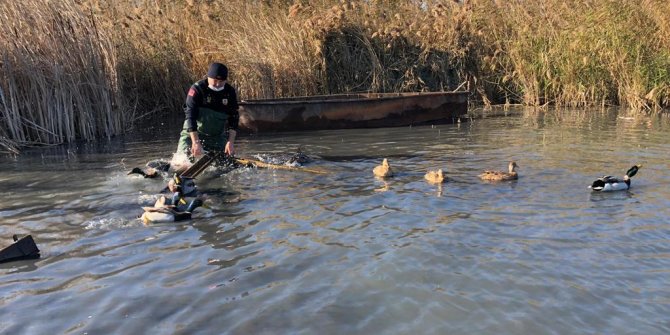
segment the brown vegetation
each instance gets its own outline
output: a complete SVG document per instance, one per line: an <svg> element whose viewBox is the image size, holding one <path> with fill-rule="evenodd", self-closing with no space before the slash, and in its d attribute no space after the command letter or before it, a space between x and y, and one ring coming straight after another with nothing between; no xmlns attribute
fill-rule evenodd
<svg viewBox="0 0 670 335"><path fill-rule="evenodd" d="M464 83L474 99L486 104L495 103L551 104L572 106L623 105L645 112L657 111L670 105L670 2L664 0L510 1L491 0L365 1L231 1L193 0L178 1L28 0L19 3L10 1L0 2L0 148L14 152L21 146L114 136L131 127L136 120L146 117L168 117L180 115L186 87L203 75L209 61L221 60L231 67L231 80L243 98L263 98L363 91L395 92L452 90Z"/></svg>

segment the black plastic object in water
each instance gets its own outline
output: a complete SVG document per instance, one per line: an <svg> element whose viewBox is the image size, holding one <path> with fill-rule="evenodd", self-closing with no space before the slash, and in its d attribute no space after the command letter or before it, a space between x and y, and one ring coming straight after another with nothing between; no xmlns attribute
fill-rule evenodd
<svg viewBox="0 0 670 335"><path fill-rule="evenodd" d="M31 259L36 259L40 257L40 252L35 243L31 235L27 235L19 240L16 234L13 237L15 243L5 248L0 251L0 263L22 260Z"/></svg>

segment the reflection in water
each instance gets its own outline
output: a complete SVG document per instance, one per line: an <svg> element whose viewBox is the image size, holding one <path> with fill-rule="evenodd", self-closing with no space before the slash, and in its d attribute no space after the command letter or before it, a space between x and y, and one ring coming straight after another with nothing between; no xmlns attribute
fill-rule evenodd
<svg viewBox="0 0 670 335"><path fill-rule="evenodd" d="M364 333L368 334L521 333L626 333L667 334L667 302L670 298L664 274L670 271L668 218L670 198L667 156L670 120L664 116L640 116L607 109L586 111L530 109L506 111L506 117L488 115L455 125L267 134L241 137L236 150L245 157L290 153L298 147L315 159L309 166L329 172L324 175L279 170L241 169L230 172L210 168L197 180L206 202L190 222L144 226L138 220L142 207L153 203L167 181L128 177L127 171L152 159L170 159L175 144L168 139L145 138L32 150L25 155L0 160L5 197L0 206L0 236L32 234L43 254L40 260L0 264L3 319L0 324L3 333L145 333L159 328L159 333ZM586 187L601 174L624 170L637 163L645 164L628 192L593 193ZM518 181L485 183L476 176L485 169L501 168L511 159L521 165ZM370 170L388 157L396 175L391 179L375 179ZM449 181L435 185L424 181L425 172L437 168L448 170ZM35 306L40 306L40 319L34 319Z"/></svg>
<svg viewBox="0 0 670 335"><path fill-rule="evenodd" d="M379 177L375 176L375 179L378 181L376 182L381 184L382 185L374 190L376 192L385 192L390 190L390 185L386 178Z"/></svg>

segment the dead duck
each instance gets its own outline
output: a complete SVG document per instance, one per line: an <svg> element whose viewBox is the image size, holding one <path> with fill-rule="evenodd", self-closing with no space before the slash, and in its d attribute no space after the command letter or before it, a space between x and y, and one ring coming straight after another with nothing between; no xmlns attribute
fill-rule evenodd
<svg viewBox="0 0 670 335"><path fill-rule="evenodd" d="M387 159L385 158L382 163L381 165L374 167L373 172L375 176L382 178L391 177L393 176L393 172L389 164Z"/></svg>
<svg viewBox="0 0 670 335"><path fill-rule="evenodd" d="M498 171L490 171L488 170L478 176L483 180L490 181L505 181L514 180L518 179L518 174L515 170L518 166L515 161L510 161L508 167L508 172Z"/></svg>
<svg viewBox="0 0 670 335"><path fill-rule="evenodd" d="M169 171L171 167L170 163L162 160L153 160L146 163L146 168L144 169L137 167L133 168L127 175L135 174L139 174L145 178L155 178L161 176Z"/></svg>
<svg viewBox="0 0 670 335"><path fill-rule="evenodd" d="M430 183L439 184L445 182L446 178L444 176L443 170L441 169L436 170L438 171L429 171L425 174L424 178Z"/></svg>
<svg viewBox="0 0 670 335"><path fill-rule="evenodd" d="M152 168L147 168L146 170L142 170L142 169L138 167L134 167L128 174L129 175L134 174L138 174L144 177L145 178L155 178L159 176L160 176L160 174L156 169Z"/></svg>
<svg viewBox="0 0 670 335"><path fill-rule="evenodd" d="M623 180L612 176L605 176L601 177L596 180L589 186L593 191L604 192L626 190L630 189L631 182L630 178L634 176L643 165L635 165L629 169L623 177Z"/></svg>
<svg viewBox="0 0 670 335"><path fill-rule="evenodd" d="M297 167L295 166L301 166L304 164L311 162L311 158L309 156L302 152L302 147L298 147L295 154L294 154L286 161L285 165Z"/></svg>

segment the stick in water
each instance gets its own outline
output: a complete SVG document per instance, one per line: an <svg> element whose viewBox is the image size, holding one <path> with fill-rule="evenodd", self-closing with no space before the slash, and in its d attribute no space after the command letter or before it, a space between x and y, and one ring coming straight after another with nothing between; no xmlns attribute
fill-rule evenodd
<svg viewBox="0 0 670 335"><path fill-rule="evenodd" d="M236 163L247 167L266 168L287 170L308 172L318 174L327 174L326 171L319 170L300 167L296 167L269 163L256 160L230 157L221 152L209 152L203 156L190 167L181 174L181 177L186 178L194 178L201 174L204 170L221 156L227 160L231 160Z"/></svg>

